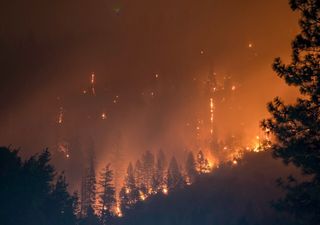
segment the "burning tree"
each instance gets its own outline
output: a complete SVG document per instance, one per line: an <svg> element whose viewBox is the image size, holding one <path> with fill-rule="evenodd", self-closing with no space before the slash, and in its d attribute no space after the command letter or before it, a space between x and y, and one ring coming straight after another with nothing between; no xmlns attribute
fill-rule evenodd
<svg viewBox="0 0 320 225"><path fill-rule="evenodd" d="M103 170L100 176L99 184L101 188L101 190L98 194L99 199L99 203L100 209L99 208L100 214L100 219L102 224L108 224L108 221L112 218L113 214L113 210L116 202L115 193L115 188L112 183L113 179L113 173L111 169L110 168L110 164L108 164Z"/></svg>
<svg viewBox="0 0 320 225"><path fill-rule="evenodd" d="M272 114L272 118L263 121L262 126L273 134L277 138L277 142L273 146L273 155L277 158L281 158L287 164L293 164L302 170L304 174L310 175L308 180L299 181L291 176L286 183L280 179L279 183L287 192L286 196L278 201L276 205L280 210L292 213L296 218L298 224L319 224L320 218L320 110L320 0L291 0L290 5L293 11L299 11L301 15L300 23L301 31L292 43L292 62L288 65L284 65L279 57L275 61L273 67L280 78L284 79L288 85L298 87L301 95L294 104L285 104L281 99L277 98L272 102L268 104L268 110Z"/></svg>
<svg viewBox="0 0 320 225"><path fill-rule="evenodd" d="M140 160L137 160L135 165L134 172L135 179L136 185L138 189L141 200L143 200L145 199L145 195L147 191L146 189L146 185L145 185L143 176L144 176L143 168L141 163Z"/></svg>
<svg viewBox="0 0 320 225"><path fill-rule="evenodd" d="M155 170L152 181L152 188L154 192L157 192L163 190L165 187L166 189L166 183L165 172L167 164L164 152L161 150L160 150L157 156Z"/></svg>
<svg viewBox="0 0 320 225"><path fill-rule="evenodd" d="M143 177L144 183L146 187L147 191L147 194L151 194L153 192L152 187L152 181L154 174L154 155L149 151L147 151L143 154L142 159Z"/></svg>
<svg viewBox="0 0 320 225"><path fill-rule="evenodd" d="M202 151L200 150L197 156L197 169L200 174L209 173L211 170L211 168L209 164L208 160L204 155Z"/></svg>
<svg viewBox="0 0 320 225"><path fill-rule="evenodd" d="M121 210L123 213L126 209L127 211L133 205L139 201L139 191L135 181L134 172L134 170L132 164L130 163L127 169L127 173L125 179L125 183L120 192Z"/></svg>

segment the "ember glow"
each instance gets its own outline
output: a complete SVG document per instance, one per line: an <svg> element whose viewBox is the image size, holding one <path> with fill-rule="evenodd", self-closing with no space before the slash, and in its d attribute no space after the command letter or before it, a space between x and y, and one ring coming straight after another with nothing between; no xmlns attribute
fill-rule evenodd
<svg viewBox="0 0 320 225"><path fill-rule="evenodd" d="M95 88L95 75L93 72L91 75L91 90L93 95L96 95Z"/></svg>

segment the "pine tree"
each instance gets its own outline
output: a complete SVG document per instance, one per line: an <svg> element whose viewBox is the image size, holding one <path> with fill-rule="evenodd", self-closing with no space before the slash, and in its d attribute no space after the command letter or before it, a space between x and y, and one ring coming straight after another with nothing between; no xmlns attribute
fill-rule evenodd
<svg viewBox="0 0 320 225"><path fill-rule="evenodd" d="M47 149L38 156L33 156L24 163L22 169L23 173L20 179L24 180L22 184L23 192L23 197L25 201L20 202L19 205L21 208L25 208L26 213L25 213L24 217L19 217L24 220L16 224L20 224L38 224L36 223L44 224L47 216L51 212L47 210L46 204L50 194L52 190L52 184L54 177L55 171L53 166L49 163L51 158L50 152ZM33 213L39 216L38 217L34 217Z"/></svg>
<svg viewBox="0 0 320 225"><path fill-rule="evenodd" d="M95 159L94 152L92 151L89 156L89 164L87 168L86 168L84 172L84 176L82 177L81 196L81 215L84 216L87 214L87 209L88 211L89 205L93 210L95 209L96 197L96 185L95 164Z"/></svg>
<svg viewBox="0 0 320 225"><path fill-rule="evenodd" d="M69 224L72 225L76 223L76 216L75 216L77 204L76 198L68 194L66 180L64 174L60 175L54 183L54 180L56 172L50 163L50 154L47 149L39 155L35 155L23 162L16 152L9 149L0 147L0 212L1 224L17 224L32 225L36 224L51 225Z"/></svg>
<svg viewBox="0 0 320 225"><path fill-rule="evenodd" d="M142 165L140 161L141 160L137 160L135 166L134 173L136 185L138 189L140 198L143 196L145 196L147 192L146 186L144 182L144 173Z"/></svg>
<svg viewBox="0 0 320 225"><path fill-rule="evenodd" d="M198 172L201 174L207 173L211 171L211 169L208 161L205 157L202 151L200 150L197 156L197 164Z"/></svg>
<svg viewBox="0 0 320 225"><path fill-rule="evenodd" d="M75 224L76 222L77 199L76 196L72 196L68 193L67 188L68 187L64 173L62 173L58 178L55 185L54 185L52 193L50 193L47 204L46 203L50 224L58 225L61 224L61 225L68 224Z"/></svg>
<svg viewBox="0 0 320 225"><path fill-rule="evenodd" d="M110 164L108 164L101 173L99 183L101 191L98 193L99 201L100 220L103 225L108 224L113 215L113 210L116 203L115 192L115 188L112 183L113 179L113 173L111 169L110 168Z"/></svg>
<svg viewBox="0 0 320 225"><path fill-rule="evenodd" d="M169 165L167 177L167 185L169 190L174 190L172 189L180 188L184 186L184 182L183 177L180 171L178 163L175 157L172 157L172 158Z"/></svg>
<svg viewBox="0 0 320 225"><path fill-rule="evenodd" d="M153 192L152 188L152 184L154 173L154 156L150 151L146 151L143 155L142 157L142 161L143 175L144 184L147 190L147 194L151 194Z"/></svg>
<svg viewBox="0 0 320 225"><path fill-rule="evenodd" d="M134 170L132 165L130 162L129 165L127 169L127 174L126 174L124 186L122 188L119 195L120 197L121 204L121 208L122 212L126 212L124 211L127 210L133 205L139 201L139 191L136 185L134 174Z"/></svg>
<svg viewBox="0 0 320 225"><path fill-rule="evenodd" d="M301 95L294 104L286 104L279 98L268 104L268 109L272 116L271 118L263 121L262 126L276 137L276 141L273 145L273 153L274 157L282 159L285 164L292 164L301 169L305 175L310 175L308 180L298 180L290 176L287 182L280 180L279 183L287 192L286 196L277 203L276 207L280 210L292 213L295 217L298 224L320 224L320 0L290 0L290 5L293 11L299 11L301 14L300 24L301 32L295 39L292 44L292 62L288 65L284 65L279 57L275 61L273 67L280 78L284 79L288 85L298 87Z"/></svg>
<svg viewBox="0 0 320 225"><path fill-rule="evenodd" d="M155 169L154 175L152 181L152 189L155 191L153 192L157 192L163 189L166 185L165 171L166 169L166 160L164 152L161 150L160 150L157 156L156 164Z"/></svg>
<svg viewBox="0 0 320 225"><path fill-rule="evenodd" d="M187 178L187 183L193 183L197 175L196 164L193 153L190 151L188 154L188 155L185 167L186 172L187 176L188 180Z"/></svg>

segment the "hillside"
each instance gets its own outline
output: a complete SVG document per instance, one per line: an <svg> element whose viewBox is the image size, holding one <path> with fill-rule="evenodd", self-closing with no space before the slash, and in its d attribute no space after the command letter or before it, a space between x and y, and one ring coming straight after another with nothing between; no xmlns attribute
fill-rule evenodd
<svg viewBox="0 0 320 225"><path fill-rule="evenodd" d="M292 173L298 174L297 172L271 157L270 152L263 152L261 153L250 153L245 156L243 160L236 165L224 165L217 169L211 174L200 177L194 184L183 189L173 192L166 196L162 195L157 195L138 205L133 209L126 213L124 217L115 222L121 225L191 225L267 225L284 224L285 216L276 213L271 206L271 202L281 196L281 191L276 184L277 177L286 177Z"/></svg>

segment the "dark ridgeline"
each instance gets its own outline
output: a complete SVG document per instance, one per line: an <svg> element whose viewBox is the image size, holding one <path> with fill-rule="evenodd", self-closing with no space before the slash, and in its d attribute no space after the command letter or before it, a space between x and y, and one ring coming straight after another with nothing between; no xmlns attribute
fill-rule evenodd
<svg viewBox="0 0 320 225"><path fill-rule="evenodd" d="M285 80L288 85L298 87L301 94L294 104L286 104L278 97L268 105L268 109L272 116L271 118L263 121L262 126L270 131L277 139L273 146L273 153L274 157L282 159L285 164L292 164L299 168L306 175L303 180L289 175L287 180L279 179L279 186L283 188L287 195L274 204L277 209L283 212L292 213L295 217L295 224L300 224L311 225L320 224L320 0L290 0L290 5L293 11L297 11L302 15L299 22L301 30L292 43L292 62L287 65L283 64L280 58L276 59L273 66L279 77Z"/></svg>

